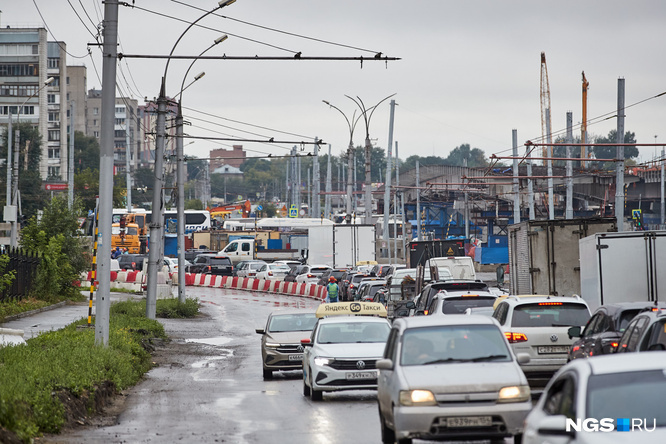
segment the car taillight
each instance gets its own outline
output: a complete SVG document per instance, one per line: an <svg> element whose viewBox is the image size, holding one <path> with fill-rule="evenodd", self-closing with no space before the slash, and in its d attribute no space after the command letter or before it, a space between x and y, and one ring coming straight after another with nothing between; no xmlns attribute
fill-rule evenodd
<svg viewBox="0 0 666 444"><path fill-rule="evenodd" d="M269 276L273 276L273 272L272 271L268 271L267 274Z"/></svg>
<svg viewBox="0 0 666 444"><path fill-rule="evenodd" d="M619 343L617 342L611 342L611 350L616 350L619 345Z"/></svg>
<svg viewBox="0 0 666 444"><path fill-rule="evenodd" d="M316 276L312 274L308 274L307 276L308 278L312 278L316 277Z"/></svg>
<svg viewBox="0 0 666 444"><path fill-rule="evenodd" d="M573 347L572 351L575 352L579 350L580 348L581 347L577 345Z"/></svg>
<svg viewBox="0 0 666 444"><path fill-rule="evenodd" d="M213 270L212 269L212 268L213 267L209 266L205 268L209 271Z"/></svg>
<svg viewBox="0 0 666 444"><path fill-rule="evenodd" d="M527 341L527 337L524 333L506 332L505 331L505 335L507 339L510 343L514 343L525 342Z"/></svg>

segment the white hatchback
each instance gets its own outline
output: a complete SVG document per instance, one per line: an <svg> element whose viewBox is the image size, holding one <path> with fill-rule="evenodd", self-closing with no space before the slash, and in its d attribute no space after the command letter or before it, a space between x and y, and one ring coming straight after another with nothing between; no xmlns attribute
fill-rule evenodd
<svg viewBox="0 0 666 444"><path fill-rule="evenodd" d="M290 267L288 265L275 263L270 263L262 266L257 272L255 278L263 280L284 280L285 275L290 271Z"/></svg>

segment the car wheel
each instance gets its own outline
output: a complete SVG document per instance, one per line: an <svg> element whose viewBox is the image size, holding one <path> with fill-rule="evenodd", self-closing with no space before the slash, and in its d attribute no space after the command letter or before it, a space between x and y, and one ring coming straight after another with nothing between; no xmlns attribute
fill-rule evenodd
<svg viewBox="0 0 666 444"><path fill-rule="evenodd" d="M306 383L304 377L303 382L303 396L308 397L311 395L311 391L309 386Z"/></svg>
<svg viewBox="0 0 666 444"><path fill-rule="evenodd" d="M264 380L268 380L272 379L273 375L273 371L268 369L263 369L263 378Z"/></svg>
<svg viewBox="0 0 666 444"><path fill-rule="evenodd" d="M398 439L396 440L397 444L412 444L412 442L413 442L411 438L401 438L403 439Z"/></svg>
<svg viewBox="0 0 666 444"><path fill-rule="evenodd" d="M380 409L379 415L380 421L381 433L382 443L387 444L394 444L395 440L395 432L391 429L386 426L385 421L382 414Z"/></svg>
<svg viewBox="0 0 666 444"><path fill-rule="evenodd" d="M514 444L522 444L522 442L523 434L518 434L513 436L514 442Z"/></svg>
<svg viewBox="0 0 666 444"><path fill-rule="evenodd" d="M321 401L323 398L323 392L315 390L311 379L310 391L311 399L314 401Z"/></svg>

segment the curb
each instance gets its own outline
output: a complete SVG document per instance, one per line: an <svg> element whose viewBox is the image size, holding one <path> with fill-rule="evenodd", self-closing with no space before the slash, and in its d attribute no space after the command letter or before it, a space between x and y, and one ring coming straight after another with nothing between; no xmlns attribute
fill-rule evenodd
<svg viewBox="0 0 666 444"><path fill-rule="evenodd" d="M63 306L68 304L68 301L64 301L45 307L20 313L15 315L11 315L4 318L1 323L3 323L11 321L30 316L55 309Z"/></svg>

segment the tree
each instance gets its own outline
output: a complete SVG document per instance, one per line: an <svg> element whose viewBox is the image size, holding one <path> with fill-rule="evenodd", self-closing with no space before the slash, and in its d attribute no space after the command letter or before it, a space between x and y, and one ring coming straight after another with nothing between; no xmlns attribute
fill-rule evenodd
<svg viewBox="0 0 666 444"><path fill-rule="evenodd" d="M75 131L74 148L74 167L75 173L86 169L99 170L100 160L100 146L97 138L87 136L83 133L79 131Z"/></svg>
<svg viewBox="0 0 666 444"><path fill-rule="evenodd" d="M470 144L463 144L458 147L454 148L446 159L444 164L454 166L465 166L465 159L467 162L467 167L483 167L489 165L485 157L485 153L481 150L477 148L471 149Z"/></svg>
<svg viewBox="0 0 666 444"><path fill-rule="evenodd" d="M617 152L617 146L603 146L593 145L592 148L593 155L597 158L601 158L612 159L616 158ZM610 131L607 137L597 137L593 143L617 143L617 130L614 129ZM624 158L629 159L637 157L639 153L637 148L634 146L624 146ZM632 144L636 143L635 133L626 130L623 142ZM614 162L595 162L596 168L613 169L615 168Z"/></svg>
<svg viewBox="0 0 666 444"><path fill-rule="evenodd" d="M418 161L420 166L431 165L445 165L445 159L438 156L431 156L423 157L416 155L412 155L407 158L401 165L401 170L405 171L408 170L414 169L417 161Z"/></svg>

